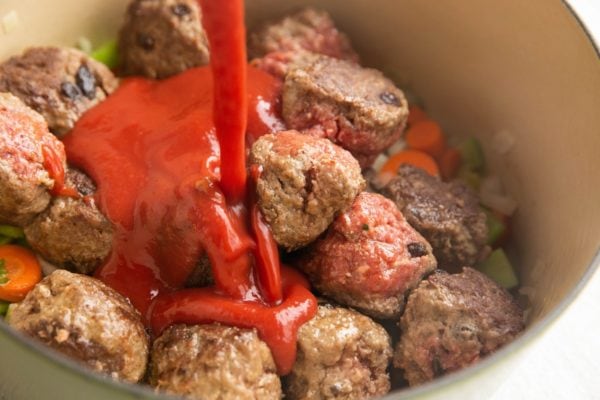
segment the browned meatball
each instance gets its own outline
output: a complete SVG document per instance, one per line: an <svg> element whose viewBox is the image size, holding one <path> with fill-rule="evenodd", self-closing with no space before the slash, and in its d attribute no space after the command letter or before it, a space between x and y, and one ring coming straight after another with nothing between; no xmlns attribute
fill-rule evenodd
<svg viewBox="0 0 600 400"><path fill-rule="evenodd" d="M42 116L32 110L16 97L8 93L0 93L0 223L4 223L21 226L27 223L37 214L45 209L51 198L49 191L54 185L54 181L47 172L44 165L44 145L55 153L64 164L65 156L63 145L48 130L47 125Z"/></svg>
<svg viewBox="0 0 600 400"><path fill-rule="evenodd" d="M204 65L209 62L209 52L207 39L201 24L200 8L196 0L133 0L129 6L119 38L119 50L122 71L126 74L133 75L142 75L152 78L163 78L180 73L192 67Z"/></svg>
<svg viewBox="0 0 600 400"><path fill-rule="evenodd" d="M436 262L431 247L423 237L409 225L393 202L378 194L363 192L355 200L351 207L345 212L337 217L325 235L314 243L298 262L299 267L308 275L311 282L320 292L342 304L356 308L368 315L379 318L398 318L402 310L405 297L411 289L417 286L423 276L436 268Z"/></svg>
<svg viewBox="0 0 600 400"><path fill-rule="evenodd" d="M464 268L462 273L452 275L439 271L422 282L411 294L408 299L406 309L400 321L401 337L394 354L394 366L404 369L404 374L410 385L417 385L449 372L455 371L472 364L515 338L524 328L522 311L509 293L481 273L470 268Z"/></svg>
<svg viewBox="0 0 600 400"><path fill-rule="evenodd" d="M338 399L351 400L367 399L384 395L390 390L390 379L386 371L392 356L390 338L384 328L365 316L353 310L327 305L320 305L316 316L300 328L298 335L298 355L292 371L285 379L285 399L296 400Z"/></svg>
<svg viewBox="0 0 600 400"><path fill-rule="evenodd" d="M17 330L80 362L97 371L119 379L136 382L143 377L146 369L148 353L148 339L139 314L125 298L98 280L82 275L74 274L64 270L57 270L37 284L27 295L23 301L11 306L9 324Z"/></svg>
<svg viewBox="0 0 600 400"><path fill-rule="evenodd" d="M57 267L66 269L85 274L92 274L111 251L113 236L113 226L98 209L92 199L86 198L56 197L51 202L49 207L29 224L25 226L24 232L28 242L35 251L48 261ZM67 173L67 182L72 186L78 189L83 196L92 194L95 190L93 182L81 172L73 170Z"/></svg>
<svg viewBox="0 0 600 400"><path fill-rule="evenodd" d="M282 96L282 115L288 127L299 130L310 130L313 134L327 138L349 151L359 160L361 167L365 168L371 165L376 156L400 138L408 116L408 104L401 90L377 70L363 68L353 63L319 55L314 61L290 70L285 79Z"/></svg>
<svg viewBox="0 0 600 400"><path fill-rule="evenodd" d="M196 399L208 400L261 399L281 399L281 385L271 353L266 344L259 339L255 331L223 326L218 324L189 326L183 325L171 326L154 342L151 357L151 365L150 384L159 390Z"/></svg>
<svg viewBox="0 0 600 400"><path fill-rule="evenodd" d="M323 54L332 57L347 60L353 62L358 62L358 56L352 48L346 35L337 30L331 16L325 11L311 8L307 8L294 14L286 16L280 20L267 23L259 30L251 34L249 38L248 51L250 58L257 58L252 63L278 76L283 77L291 60L296 59L302 54L311 53Z"/></svg>
<svg viewBox="0 0 600 400"><path fill-rule="evenodd" d="M264 169L257 183L258 204L265 218L271 227L274 237L278 244L290 250L304 246L318 237L334 219L335 215L349 206L365 185L358 163L349 153L327 140L301 134L295 131L287 131L263 136L252 146L249 163L259 165Z"/></svg>
<svg viewBox="0 0 600 400"><path fill-rule="evenodd" d="M27 49L22 55L11 58L0 65L0 91L10 92L22 99L27 105L41 114L46 120L51 131L58 136L62 136L68 132L83 113L103 100L117 88L118 81L107 67L75 49L52 47L36 47Z"/></svg>
<svg viewBox="0 0 600 400"><path fill-rule="evenodd" d="M383 189L382 193L393 200L400 209L410 224L426 238L432 246L440 268L452 271L457 271L463 266L474 265L481 260L488 254L486 217L479 205L477 196L465 185L459 182L445 183L439 179L430 175L423 170L409 165L403 165L399 168L397 177L393 178Z"/></svg>

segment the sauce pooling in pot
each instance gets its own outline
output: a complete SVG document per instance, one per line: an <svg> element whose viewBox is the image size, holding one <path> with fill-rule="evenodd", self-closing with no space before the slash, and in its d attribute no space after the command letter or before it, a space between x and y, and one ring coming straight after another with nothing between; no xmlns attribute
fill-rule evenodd
<svg viewBox="0 0 600 400"><path fill-rule="evenodd" d="M261 338L269 345L281 375L289 372L294 362L297 329L316 313L316 300L309 290L307 281L298 273L286 267L280 268L275 244L252 197L246 200L245 135L250 142L261 135L277 129L281 124L274 112L280 88L279 82L265 73L246 66L244 51L240 62L239 46L244 46L242 0L236 0L223 6L204 8L204 19L212 46L213 70L205 67L192 69L161 82L138 78L126 79L111 97L84 115L64 141L69 161L86 171L96 181L98 188L95 198L102 211L117 226L111 256L97 272L97 277L130 299L156 335L173 323L204 323L217 322L247 328L255 327ZM180 290L205 253L209 257L215 285L209 288ZM238 48L215 51L220 42ZM254 168L249 184L254 184L260 171Z"/></svg>

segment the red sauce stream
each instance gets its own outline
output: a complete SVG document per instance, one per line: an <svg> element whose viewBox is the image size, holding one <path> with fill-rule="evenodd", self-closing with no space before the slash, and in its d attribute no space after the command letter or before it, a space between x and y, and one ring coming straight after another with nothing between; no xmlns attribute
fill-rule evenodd
<svg viewBox="0 0 600 400"><path fill-rule="evenodd" d="M281 83L269 75L247 66L244 53L241 65L239 50L215 51L220 42L244 47L242 0L236 0L224 6L223 2L201 1L212 49L213 72L207 67L196 68L162 81L135 78L125 79L118 90L105 101L85 114L64 141L69 161L87 172L97 183L96 203L116 227L112 254L96 273L97 277L130 299L157 336L171 324L217 322L247 328L254 327L271 349L280 373L289 373L295 358L297 329L316 313L316 301L303 277L289 268L280 269L277 247L256 205L254 185L260 171L252 168L252 178L246 184L245 145L261 135L282 127L276 113ZM215 287L182 290L184 283L204 255L210 258ZM243 199L248 187L251 195ZM218 84L212 79L216 72ZM226 88L234 88L232 95Z"/></svg>

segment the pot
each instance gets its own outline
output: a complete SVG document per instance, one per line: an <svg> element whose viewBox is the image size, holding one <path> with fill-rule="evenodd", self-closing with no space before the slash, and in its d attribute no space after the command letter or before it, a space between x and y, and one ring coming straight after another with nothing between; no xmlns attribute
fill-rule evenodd
<svg viewBox="0 0 600 400"><path fill-rule="evenodd" d="M529 297L528 326L524 334L512 343L476 365L423 386L390 393L388 399L420 398L469 399L481 398L495 389L521 353L553 323L590 278L599 263L600 215L600 134L600 66L598 50L569 5L559 0L499 1L461 0L442 2L434 0L356 0L302 1L247 0L248 29L265 19L279 16L302 5L311 4L330 10L340 29L349 34L356 48L368 65L381 69L401 86L419 95L432 115L450 134L475 136L481 139L492 170L496 171L519 206L514 218L514 242L511 250L516 258L520 280ZM0 397L13 400L26 399L163 399L144 387L116 382L93 373L11 330L4 322L0 322ZM0 60L16 53L26 46L47 44L72 45L83 36L98 44L115 36L127 3L122 0L3 0L0 5L0 18L4 17L5 33L0 35ZM510 148L498 151L498 141L505 137L514 142Z"/></svg>

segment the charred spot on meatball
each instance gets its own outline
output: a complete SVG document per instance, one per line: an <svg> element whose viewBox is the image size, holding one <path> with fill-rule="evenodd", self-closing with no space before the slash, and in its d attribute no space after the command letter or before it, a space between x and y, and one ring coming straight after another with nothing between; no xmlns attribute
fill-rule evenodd
<svg viewBox="0 0 600 400"><path fill-rule="evenodd" d="M62 270L57 270L37 284L27 295L23 301L12 305L8 322L15 329L29 336L99 372L106 374L116 379L137 382L145 375L148 353L148 339L139 314L128 301L115 291L96 279Z"/></svg>
<svg viewBox="0 0 600 400"><path fill-rule="evenodd" d="M152 78L165 78L182 72L190 68L207 64L209 60L209 51L207 38L201 24L201 10L196 0L133 0L128 7L124 24L121 29L119 37L119 50L122 72L127 75L141 75Z"/></svg>
<svg viewBox="0 0 600 400"><path fill-rule="evenodd" d="M252 145L249 163L263 167L256 186L259 207L271 229L278 244L289 250L300 248L315 240L333 220L337 214L349 206L365 185L357 161L346 151L327 140L301 134L295 131L287 131L263 136Z"/></svg>
<svg viewBox="0 0 600 400"><path fill-rule="evenodd" d="M464 268L462 273L451 275L443 271L432 274L417 287L409 296L405 311L400 321L401 336L394 355L394 366L403 370L405 377L411 386L421 384L441 375L467 367L514 339L524 328L522 311L508 292L481 273L470 268Z"/></svg>
<svg viewBox="0 0 600 400"><path fill-rule="evenodd" d="M285 379L284 384L285 397L290 400L343 399L365 399L385 395L390 389L390 380L387 370L392 354L390 338L384 328L369 318L355 311L322 303L318 308L317 315L298 330L297 358L291 373Z"/></svg>
<svg viewBox="0 0 600 400"><path fill-rule="evenodd" d="M52 47L34 47L26 50L23 54L11 58L0 65L0 91L10 92L21 99L25 103L44 117L51 131L59 137L71 130L75 123L84 112L103 101L118 85L118 81L106 66L94 60L85 54L75 49Z"/></svg>
<svg viewBox="0 0 600 400"><path fill-rule="evenodd" d="M399 139L404 129L408 114L408 104L401 90L396 87L393 82L386 78L378 71L361 67L355 64L321 55L316 57L308 63L296 66L287 73L284 83L282 97L282 116L288 127L318 136L327 138L349 151L358 159L362 168L367 168L380 153ZM381 93L386 93L385 97L386 101L382 101Z"/></svg>
<svg viewBox="0 0 600 400"><path fill-rule="evenodd" d="M399 317L404 305L404 300L409 291L418 285L422 277L436 268L436 261L432 254L432 250L423 237L409 225L393 202L378 194L363 192L354 201L350 208L336 218L327 233L306 249L296 262L297 266L307 274L314 287L326 296L343 305L351 306L372 317L386 319ZM411 246L418 243L422 248L422 253L417 258L410 250Z"/></svg>
<svg viewBox="0 0 600 400"><path fill-rule="evenodd" d="M174 325L167 329L154 342L151 355L151 363L150 384L158 390L195 399L209 400L260 399L281 399L281 385L271 353L266 344L258 338L255 330L242 329L215 324L210 325Z"/></svg>
<svg viewBox="0 0 600 400"><path fill-rule="evenodd" d="M487 255L489 251L487 244L487 229L485 213L481 210L477 196L464 184L457 182L445 183L421 169L405 164L400 167L397 176L388 182L381 192L395 202L411 225L425 237L432 247L440 268L452 271L457 271L463 266L475 265Z"/></svg>

